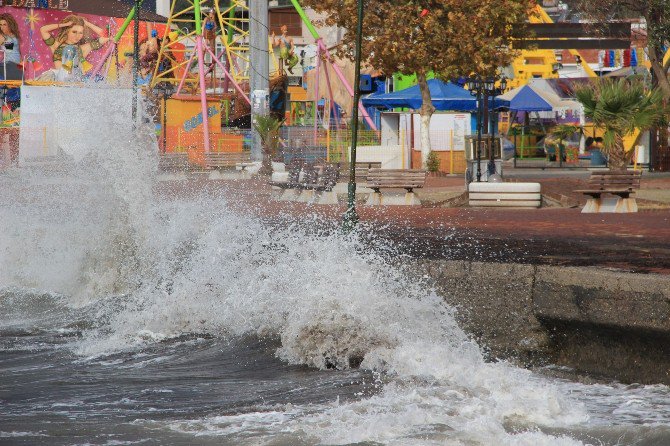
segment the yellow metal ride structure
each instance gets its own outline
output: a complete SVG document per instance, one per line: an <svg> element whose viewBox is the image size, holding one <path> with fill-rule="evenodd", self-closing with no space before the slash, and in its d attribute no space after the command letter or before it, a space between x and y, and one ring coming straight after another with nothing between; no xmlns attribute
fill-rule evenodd
<svg viewBox="0 0 670 446"><path fill-rule="evenodd" d="M519 56L512 62L512 66L514 73L514 77L508 80L508 87L513 89L526 84L530 79L537 78L551 79L559 77L556 67L558 63L554 50L543 50L522 50ZM529 16L529 22L534 24L545 23L554 23L552 19L540 5L536 5L533 11ZM577 50L572 49L568 51L574 56L581 56L576 60L580 60L580 65L588 77L598 77Z"/></svg>
<svg viewBox="0 0 670 446"><path fill-rule="evenodd" d="M188 87L198 83L198 72L186 73L185 79L183 75L195 50L195 43L198 36L196 21L205 22L210 8L214 11L216 22L215 28L219 30L214 40L216 44L211 50L215 52L218 58L225 62L226 67L236 84L247 82L249 78L249 30L248 8L246 0L229 0L224 8L218 0L213 1L213 7L207 7L212 4L212 0L191 0L179 2L173 0L167 28L166 35L159 51L158 60L152 81L152 87L161 82L181 84L182 78ZM211 80L207 83L214 88L218 83L214 61L211 61L207 73ZM159 72L159 67L167 65L171 68ZM197 20L194 16L197 8L201 16ZM227 86L226 77L220 81ZM176 8L180 4L186 6L180 9ZM218 47L223 51L217 51Z"/></svg>

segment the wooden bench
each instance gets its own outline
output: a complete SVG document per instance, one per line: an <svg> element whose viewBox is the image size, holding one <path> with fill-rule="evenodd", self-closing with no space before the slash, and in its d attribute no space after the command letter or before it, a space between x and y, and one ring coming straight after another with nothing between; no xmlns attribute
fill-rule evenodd
<svg viewBox="0 0 670 446"><path fill-rule="evenodd" d="M367 177L369 169L376 168L378 169L381 168L382 164L381 162L356 162L355 172L355 176L356 182L364 182ZM340 168L339 173L340 176L348 181L350 174L350 163L347 162L343 163L339 163Z"/></svg>
<svg viewBox="0 0 670 446"><path fill-rule="evenodd" d="M327 164L324 166L317 166L301 162L293 162L287 166L288 174L288 181L284 182L270 181L269 184L284 190L280 199L286 201L295 201L312 202L322 204L337 204L337 197L333 190L339 177L339 167L335 164Z"/></svg>
<svg viewBox="0 0 670 446"><path fill-rule="evenodd" d="M641 171L603 171L601 172L593 172L589 179L589 189L580 189L575 191L590 197L581 213L622 213L637 212L637 206L635 198L630 196L640 187ZM603 194L615 195L617 198L602 198Z"/></svg>
<svg viewBox="0 0 670 446"><path fill-rule="evenodd" d="M205 167L209 169L234 168L241 167L243 171L248 166L252 165L251 160L250 152L210 152L204 154Z"/></svg>
<svg viewBox="0 0 670 446"><path fill-rule="evenodd" d="M268 184L275 187L285 190L290 189L295 189L299 187L300 179L300 174L304 165L304 162L296 160L293 160L286 165L286 170L288 173L288 177L287 181L269 181Z"/></svg>
<svg viewBox="0 0 670 446"><path fill-rule="evenodd" d="M303 189L319 191L332 191L336 184L339 177L339 167L335 164L327 164L323 166L311 166L306 168L305 175L302 183L298 186Z"/></svg>
<svg viewBox="0 0 670 446"><path fill-rule="evenodd" d="M372 168L368 170L367 181L367 186L375 191L370 196L368 200L368 204L385 204L416 205L421 203L414 193L414 189L423 188L425 184L427 175L427 171L423 170L401 169L386 169ZM391 196L384 198L381 193L382 188L399 188L406 189L406 194L401 198Z"/></svg>
<svg viewBox="0 0 670 446"><path fill-rule="evenodd" d="M181 152L177 153L163 153L159 154L158 168L159 172L170 172L168 173L183 172L189 170L189 163L188 156L186 152Z"/></svg>

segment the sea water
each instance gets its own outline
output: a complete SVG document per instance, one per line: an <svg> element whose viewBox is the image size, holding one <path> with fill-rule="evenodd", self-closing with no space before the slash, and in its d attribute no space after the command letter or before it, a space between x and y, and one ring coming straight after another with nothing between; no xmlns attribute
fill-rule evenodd
<svg viewBox="0 0 670 446"><path fill-rule="evenodd" d="M360 444L365 445L670 445L670 393L668 387L609 383L587 384L484 359L480 347L457 326L451 308L427 286L409 278L385 256L361 249L357 234L313 230L329 223L273 225L252 216L228 194L201 193L186 181L180 194L156 194L156 140L144 124L135 129L117 119L105 120L105 113L124 110L126 99L100 105L93 91L73 96L71 106L86 109L77 158L61 152L61 158L42 165L10 168L0 174L0 444L89 445L155 444L270 445Z"/></svg>

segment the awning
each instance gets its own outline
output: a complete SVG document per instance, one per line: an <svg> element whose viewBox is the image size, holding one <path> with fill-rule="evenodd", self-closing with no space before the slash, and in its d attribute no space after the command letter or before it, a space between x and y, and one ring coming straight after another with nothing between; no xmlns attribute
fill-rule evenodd
<svg viewBox="0 0 670 446"><path fill-rule="evenodd" d="M428 83L432 102L436 109L442 111L467 111L469 112L477 110L477 102L476 97L472 96L470 92L454 84L435 79L430 79ZM420 109L423 102L419 86L415 85L406 89L391 93L377 94L370 95L362 99L363 105L367 107L371 106L375 107ZM508 105L508 102L496 97L494 108L502 107Z"/></svg>
<svg viewBox="0 0 670 446"><path fill-rule="evenodd" d="M506 93L499 98L509 101L509 105L505 107L512 111L521 112L532 112L551 111L553 110L553 106L532 88L528 85L514 89Z"/></svg>

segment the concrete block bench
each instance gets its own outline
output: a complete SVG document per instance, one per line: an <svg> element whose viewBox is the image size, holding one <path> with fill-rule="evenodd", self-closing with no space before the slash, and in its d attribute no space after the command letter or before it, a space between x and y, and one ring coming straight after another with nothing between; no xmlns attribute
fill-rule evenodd
<svg viewBox="0 0 670 446"><path fill-rule="evenodd" d="M468 189L469 195L469 205L475 207L512 207L539 208L541 205L541 187L540 183L507 183L471 182Z"/></svg>

